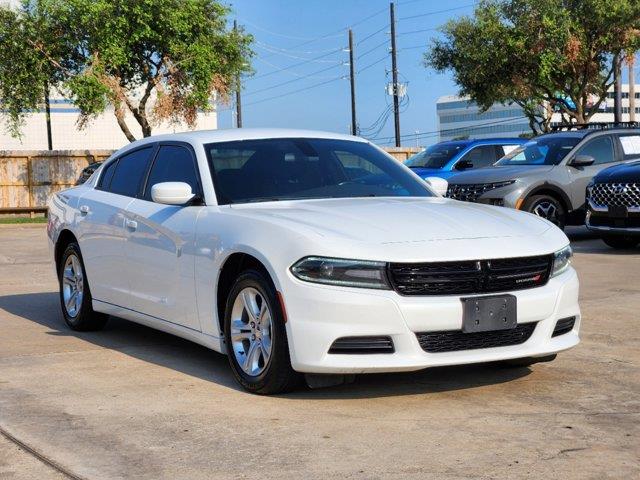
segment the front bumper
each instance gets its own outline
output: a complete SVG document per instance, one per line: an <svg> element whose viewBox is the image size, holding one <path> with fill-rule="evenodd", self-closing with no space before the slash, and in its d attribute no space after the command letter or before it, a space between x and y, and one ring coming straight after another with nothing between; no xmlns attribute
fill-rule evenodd
<svg viewBox="0 0 640 480"><path fill-rule="evenodd" d="M545 356L573 347L579 342L580 312L578 301L579 282L575 271L571 268L541 287L511 292L517 299L517 324L536 322L536 327L528 340L518 345L437 353L425 352L420 345L415 334L433 331L460 330L462 325L462 304L459 296L399 296L397 292L323 286L302 282L289 275L282 288L288 320L286 325L293 369L308 373L364 373L420 370L428 367L467 364L534 356ZM335 339L353 336L388 336L392 338L395 351L391 353L365 354L329 354L329 350ZM573 329L567 334L551 337L557 320L572 316L576 318Z"/></svg>
<svg viewBox="0 0 640 480"><path fill-rule="evenodd" d="M640 236L640 211L637 209L629 209L627 213L626 217L613 217L608 210L596 210L588 206L585 223L589 230L605 235L625 235Z"/></svg>

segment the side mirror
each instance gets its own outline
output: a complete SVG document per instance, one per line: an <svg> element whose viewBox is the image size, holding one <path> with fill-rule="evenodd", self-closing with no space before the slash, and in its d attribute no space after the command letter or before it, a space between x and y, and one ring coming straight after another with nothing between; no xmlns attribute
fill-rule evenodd
<svg viewBox="0 0 640 480"><path fill-rule="evenodd" d="M589 155L576 155L569 163L570 166L577 167L583 167L592 165L595 161L595 158Z"/></svg>
<svg viewBox="0 0 640 480"><path fill-rule="evenodd" d="M454 168L457 170L464 170L473 168L473 163L467 160L461 160L456 163Z"/></svg>
<svg viewBox="0 0 640 480"><path fill-rule="evenodd" d="M447 192L448 187L448 183L445 179L438 177L428 177L423 180L440 196L445 196Z"/></svg>
<svg viewBox="0 0 640 480"><path fill-rule="evenodd" d="M154 202L162 204L173 205L184 205L194 198L194 194L189 184L182 182L162 182L152 186L151 191L151 197Z"/></svg>

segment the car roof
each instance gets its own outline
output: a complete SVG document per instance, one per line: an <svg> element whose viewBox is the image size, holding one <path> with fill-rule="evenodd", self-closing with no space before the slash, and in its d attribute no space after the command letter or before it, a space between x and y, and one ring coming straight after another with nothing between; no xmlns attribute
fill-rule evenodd
<svg viewBox="0 0 640 480"><path fill-rule="evenodd" d="M133 142L122 150L123 151L150 143L165 141L181 141L193 144L202 144L233 141L263 139L292 138L308 138L325 139L346 140L362 142L369 142L365 139L350 135L329 132L310 130L278 128L235 128L233 129L201 130L151 136L137 141Z"/></svg>

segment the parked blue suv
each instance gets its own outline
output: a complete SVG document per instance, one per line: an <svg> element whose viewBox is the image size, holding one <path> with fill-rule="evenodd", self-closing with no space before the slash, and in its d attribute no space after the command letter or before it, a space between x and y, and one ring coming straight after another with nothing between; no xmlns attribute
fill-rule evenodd
<svg viewBox="0 0 640 480"><path fill-rule="evenodd" d="M517 138L496 138L492 139L445 141L435 144L423 151L411 157L404 163L423 179L432 176L447 178L461 171L490 166L505 155L527 141L527 139Z"/></svg>

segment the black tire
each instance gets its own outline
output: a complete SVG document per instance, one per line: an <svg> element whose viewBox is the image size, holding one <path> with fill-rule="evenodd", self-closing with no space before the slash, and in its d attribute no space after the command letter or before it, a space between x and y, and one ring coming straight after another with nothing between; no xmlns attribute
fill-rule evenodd
<svg viewBox="0 0 640 480"><path fill-rule="evenodd" d="M301 374L293 370L290 359L288 343L283 313L272 282L264 273L254 270L247 270L239 275L231 289L227 298L224 319L224 334L228 357L235 378L243 388L252 393L267 395L288 392L298 387L301 383L303 378ZM270 356L265 365L263 361L263 369L258 375L251 375L244 371L236 356L231 337L231 325L234 303L241 292L247 288L256 290L267 305L271 314L270 330L271 348ZM246 353L244 348L238 350L238 355L242 356Z"/></svg>
<svg viewBox="0 0 640 480"><path fill-rule="evenodd" d="M76 331L92 331L101 330L107 322L108 316L102 313L95 312L92 307L92 298L80 249L78 244L74 242L68 245L62 255L58 266L58 271L60 302L62 311L66 324L72 329ZM65 305L64 281L63 279L67 262L74 255L82 272L82 298L76 310L70 312Z"/></svg>
<svg viewBox="0 0 640 480"><path fill-rule="evenodd" d="M522 206L522 210L539 216L548 220L555 224L559 229L564 229L567 219L567 212L564 204L554 197L542 194L544 195L534 195L526 199Z"/></svg>
<svg viewBox="0 0 640 480"><path fill-rule="evenodd" d="M541 363L550 362L556 359L557 354L547 355L549 356L537 357L528 357L506 360L500 362L501 366L509 368L521 368L530 366L537 363Z"/></svg>
<svg viewBox="0 0 640 480"><path fill-rule="evenodd" d="M631 236L621 235L617 236L613 235L605 236L601 239L610 247L617 249L630 249L636 247L640 242L640 238Z"/></svg>

